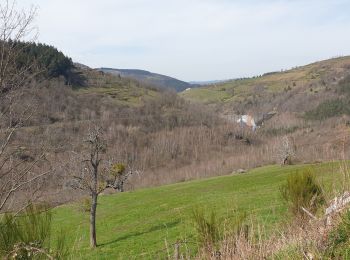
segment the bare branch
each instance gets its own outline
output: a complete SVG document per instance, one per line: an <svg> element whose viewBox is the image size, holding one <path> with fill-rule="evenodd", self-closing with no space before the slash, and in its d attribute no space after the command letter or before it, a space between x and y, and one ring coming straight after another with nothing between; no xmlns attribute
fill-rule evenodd
<svg viewBox="0 0 350 260"><path fill-rule="evenodd" d="M0 3L0 105L0 177L1 181L0 194L0 213L12 200L17 201L17 194L21 192L33 184L38 183L41 178L52 172L52 168L43 170L41 163L45 160L45 151L35 154L33 160L27 161L18 157L17 152L16 134L35 113L35 104L30 99L27 104L22 104L24 95L27 88L31 86L33 80L40 72L37 68L37 64L34 59L25 61L23 65L18 66L18 60L26 49L29 43L36 42L38 30L33 24L36 14L36 8L32 7L28 10L17 10L16 0L7 0Z"/></svg>
<svg viewBox="0 0 350 260"><path fill-rule="evenodd" d="M20 183L15 186L6 194L4 198L0 204L0 211L5 205L5 204L11 195L23 186L35 181L40 178L50 173L51 171L52 170L45 172L38 175L26 181Z"/></svg>

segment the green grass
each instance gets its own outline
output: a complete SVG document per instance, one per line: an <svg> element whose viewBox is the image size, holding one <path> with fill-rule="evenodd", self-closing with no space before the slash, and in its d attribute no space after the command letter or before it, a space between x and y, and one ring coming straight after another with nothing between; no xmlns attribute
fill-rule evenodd
<svg viewBox="0 0 350 260"><path fill-rule="evenodd" d="M310 167L309 165L287 166L289 167L269 166L255 169L245 174L225 176L158 187L100 197L98 206L97 231L98 248L94 250L89 249L89 236L88 214L80 212L76 204L67 205L59 207L54 210L54 230L58 231L62 226L65 231L70 244L74 246L74 259L114 259L155 258L159 254L165 254L165 241L170 244L182 239L195 240L191 213L194 208L199 207L216 211L218 217L228 217L233 214L233 210L245 212L257 222L262 224L270 231L285 219L286 209L282 202L279 192L279 187L289 174L301 168ZM326 184L327 189L332 189L332 179L340 179L338 175L339 164L334 163L314 165L316 173L321 182Z"/></svg>
<svg viewBox="0 0 350 260"><path fill-rule="evenodd" d="M284 71L273 73L268 73L262 76L238 80L232 80L225 82L197 88L182 92L181 96L189 100L205 103L215 104L216 103L226 103L236 101L244 101L249 97L258 94L260 99L265 96L269 96L269 94L276 94L285 92L286 89L297 90L301 93L305 92L305 86L313 84L312 90L318 92L324 89L319 83L322 78L332 77L349 66L350 60L350 56L347 56L314 63L304 66ZM308 94L310 91L308 88Z"/></svg>
<svg viewBox="0 0 350 260"><path fill-rule="evenodd" d="M112 100L116 104L120 105L133 106L137 106L142 105L144 101L148 99L152 99L159 95L159 91L155 89L144 86L140 83L136 81L125 78L121 78L115 75L107 73L102 74L94 70L87 70L83 71L84 75L87 79L86 85L85 87L77 86L73 87L78 95L96 95L102 98L107 98Z"/></svg>
<svg viewBox="0 0 350 260"><path fill-rule="evenodd" d="M138 87L132 85L130 86L123 86L95 87L81 88L77 90L77 94L84 95L91 94L100 95L103 97L111 97L116 104L136 106L142 104L144 100L155 98L159 94L154 90Z"/></svg>
<svg viewBox="0 0 350 260"><path fill-rule="evenodd" d="M199 101L205 103L210 103L223 102L230 98L231 96L225 91L218 90L213 88L214 89L206 88L193 88L193 89L183 92L180 93L180 96L184 97L187 99L195 101Z"/></svg>

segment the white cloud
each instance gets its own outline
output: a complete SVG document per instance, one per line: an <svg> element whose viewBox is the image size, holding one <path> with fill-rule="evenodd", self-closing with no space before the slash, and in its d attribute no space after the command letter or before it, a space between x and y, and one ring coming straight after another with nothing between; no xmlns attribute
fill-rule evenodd
<svg viewBox="0 0 350 260"><path fill-rule="evenodd" d="M116 0L59 0L23 0L20 5L27 6L31 3L39 6L37 22L40 30L40 40L55 46L76 60L93 67L105 66L121 68L140 68L177 77L186 80L204 80L230 78L251 75L293 66L341 54L350 54L350 36L348 32L350 24L350 5L344 0L325 1L277 0L262 1L252 0L215 0Z"/></svg>

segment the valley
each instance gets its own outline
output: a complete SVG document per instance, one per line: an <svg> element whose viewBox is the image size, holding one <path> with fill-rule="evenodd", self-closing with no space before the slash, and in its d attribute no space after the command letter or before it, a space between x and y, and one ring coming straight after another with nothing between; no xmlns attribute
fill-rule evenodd
<svg viewBox="0 0 350 260"><path fill-rule="evenodd" d="M67 4L61 14L56 16L63 3L41 3L45 11L40 16L36 6L22 10L23 3L10 0L0 3L0 259L58 259L221 259L347 259L350 253L350 56L339 56L302 65L302 61L315 57L327 57L331 53L347 53L347 42L340 37L336 42L324 39L323 31L332 27L318 27L302 37L288 37L272 32L299 31L285 19L292 5L299 10L308 10L314 3L300 6L301 2L260 4L204 1L190 1L184 9L180 2L156 4L111 2L101 4L76 2ZM241 77L236 75L251 75L262 68L277 68L294 62L299 65L289 69L277 70L250 77ZM309 24L310 11L306 20L299 22L314 26L319 23L319 16ZM315 35L321 35L322 41L315 46L309 45ZM40 21L45 36L40 36L35 20ZM196 79L187 82L165 74L169 71L183 79ZM327 24L331 14L321 24L335 27L335 22ZM347 15L335 20L345 22ZM252 25L260 30L254 32ZM340 29L331 33L344 32Z"/></svg>

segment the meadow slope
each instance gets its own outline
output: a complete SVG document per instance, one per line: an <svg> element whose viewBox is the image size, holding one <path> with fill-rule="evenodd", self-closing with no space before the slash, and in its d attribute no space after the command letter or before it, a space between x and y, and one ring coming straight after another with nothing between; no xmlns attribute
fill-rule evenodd
<svg viewBox="0 0 350 260"><path fill-rule="evenodd" d="M332 189L335 180L340 179L339 170L339 163L325 163L313 165L299 165L283 167L277 166L269 166L255 169L245 174L226 176L175 184L100 197L98 207L97 228L98 248L94 250L89 250L88 221L89 214L82 211L78 203L58 207L54 211L54 233L58 232L62 227L67 236L70 245L74 245L73 259L149 259L166 256L165 244L172 244L179 240L195 241L194 225L191 216L193 209L198 208L215 211L219 218L229 218L240 212L244 212L256 223L261 223L268 231L279 226L286 217L286 209L281 200L279 193L279 187L290 173L309 167L314 167L319 179L328 189ZM195 253L196 245L189 248Z"/></svg>
<svg viewBox="0 0 350 260"><path fill-rule="evenodd" d="M181 96L187 99L208 104L221 104L221 105L233 103L254 104L257 99L266 102L270 102L280 95L286 93L289 99L291 94L300 98L298 95L307 95L314 99L320 99L319 95L329 96L335 88L337 82L345 76L349 74L350 62L350 56L341 57L317 62L304 66L296 67L289 70L266 73L255 77L249 78L236 79L192 89L181 93ZM279 106L280 104L277 103L273 105Z"/></svg>

